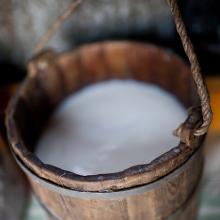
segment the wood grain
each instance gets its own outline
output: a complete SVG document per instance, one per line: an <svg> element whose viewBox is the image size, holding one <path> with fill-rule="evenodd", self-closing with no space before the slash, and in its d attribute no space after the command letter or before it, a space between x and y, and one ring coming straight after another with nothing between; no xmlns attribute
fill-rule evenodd
<svg viewBox="0 0 220 220"><path fill-rule="evenodd" d="M63 219L68 220L72 219L76 220L89 219L103 219L110 220L114 219L123 220L158 220L167 219L180 220L178 219L186 220L186 215L190 219L194 220L197 213L197 189L200 179L202 167L202 153L201 150L196 153L196 157L189 159L186 169L179 169L176 175L163 180L157 185L146 191L141 194L133 195L126 194L122 197L105 199L89 199L63 195L62 193L56 192L40 184L32 179L30 179L33 189L38 198L46 207L51 214L55 216L55 219Z"/></svg>
<svg viewBox="0 0 220 220"><path fill-rule="evenodd" d="M54 108L68 95L90 84L109 79L131 79L153 83L174 94L185 107L193 106L198 104L198 99L188 66L177 56L163 49L147 44L131 42L104 42L83 46L69 53L57 54L52 51L45 51L33 58L29 63L29 75L12 100L7 110L6 122L9 141L16 158L24 166L24 170L28 170L35 176L45 183L49 182L58 186L76 191L104 193L118 192L157 182L162 184L139 195L129 195L122 198L112 199L77 198L65 195L59 192L55 192L36 181L29 176L30 181L36 194L47 209L56 216L66 220L71 219L103 219L107 220L118 219L140 220L145 219L152 220L168 218L187 201L197 186L202 168L202 154L198 150L203 142L204 136L194 138L189 147L181 142L177 147L171 146L171 150L157 158L150 163L131 167L121 172L109 174L103 174L88 176L82 176L42 162L34 154L34 147L43 127ZM192 161L188 169L180 170L178 174L167 182L164 178L189 161ZM189 118L185 123L193 129L197 124ZM190 159L195 153L197 156Z"/></svg>

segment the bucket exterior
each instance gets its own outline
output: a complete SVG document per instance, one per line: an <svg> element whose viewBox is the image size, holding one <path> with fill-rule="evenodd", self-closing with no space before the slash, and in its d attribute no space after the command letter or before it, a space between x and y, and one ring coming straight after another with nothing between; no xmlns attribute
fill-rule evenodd
<svg viewBox="0 0 220 220"><path fill-rule="evenodd" d="M205 136L196 137L190 146L180 142L176 147L171 146L171 150L147 164L138 165L117 173L88 176L82 176L44 163L37 158L34 153L35 144L46 121L53 109L68 95L90 84L111 79L131 79L155 84L175 95L180 102L187 108L191 106L197 106L199 100L195 88L189 69L179 57L161 48L146 44L130 42L105 42L82 46L74 51L58 55L50 51L40 54L29 63L29 75L9 104L7 111L6 123L8 136L12 152L19 165L26 172L36 196L45 208L55 219L74 220L159 220L167 219L182 220L195 220L196 212L196 191L201 175L203 162L201 147ZM195 125L194 120L188 120L186 125L193 129Z"/></svg>
<svg viewBox="0 0 220 220"><path fill-rule="evenodd" d="M142 186L138 186L134 188L115 192L102 193L86 192L81 192L63 188L43 180L33 174L24 166L19 162L18 162L28 177L36 196L47 211L54 219L75 220L85 220L89 219L102 220L102 219L109 220L117 219L118 220L160 220L164 219L171 220L195 220L197 213L197 193L203 166L203 162L202 149L199 149L187 162L173 172L158 181Z"/></svg>
<svg viewBox="0 0 220 220"><path fill-rule="evenodd" d="M165 219L168 220L195 220L197 219L198 211L198 191L196 191L187 201L183 206L170 216L167 218ZM49 220L59 220L56 217L52 216L52 214L47 210L49 216Z"/></svg>

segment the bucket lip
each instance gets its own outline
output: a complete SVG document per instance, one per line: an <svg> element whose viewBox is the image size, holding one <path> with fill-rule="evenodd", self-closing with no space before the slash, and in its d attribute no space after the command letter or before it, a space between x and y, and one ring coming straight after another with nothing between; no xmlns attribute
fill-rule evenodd
<svg viewBox="0 0 220 220"><path fill-rule="evenodd" d="M73 190L53 183L43 179L38 176L25 166L17 157L14 153L12 153L16 161L23 171L30 177L33 182L38 184L47 189L63 195L64 196L86 199L120 199L128 196L139 195L143 194L143 193L160 187L162 183L171 181L177 177L181 173L188 169L195 163L194 161L200 157L202 152L202 148L198 148L193 155L190 156L187 161L186 161L179 167L172 172L161 178L155 181L148 184L143 185L130 188L122 189L118 191L104 192L97 192L79 191ZM198 181L201 177L203 165L200 168L200 177Z"/></svg>
<svg viewBox="0 0 220 220"><path fill-rule="evenodd" d="M57 185L78 191L95 192L111 192L151 183L172 172L186 161L200 146L205 136L195 137L195 140L189 148L186 144L182 143L163 154L148 164L136 165L119 172L104 174L90 175L84 176L68 171L66 171L55 166L43 163L37 156L26 147L18 131L14 118L15 108L21 95L22 88L24 88L29 81L28 76L10 101L6 111L6 125L8 140L11 146L11 149L17 158L22 161L24 165L36 175ZM143 48L149 47L167 54L165 50L160 47L145 43L141 43L125 41L111 42L93 43L88 45L84 45L73 51L77 51L87 46L102 44L110 44L116 47L122 45L124 46L129 45L137 45ZM185 65L182 60L175 55L183 65Z"/></svg>

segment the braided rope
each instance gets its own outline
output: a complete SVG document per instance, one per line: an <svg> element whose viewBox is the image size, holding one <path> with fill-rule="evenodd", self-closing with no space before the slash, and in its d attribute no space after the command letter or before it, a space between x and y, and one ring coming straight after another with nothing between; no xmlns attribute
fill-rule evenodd
<svg viewBox="0 0 220 220"><path fill-rule="evenodd" d="M191 41L189 37L180 12L177 4L176 0L167 0L174 18L176 25L177 32L178 32L182 42L182 44L186 54L187 55L191 65L191 69L192 75L197 87L197 91L200 98L203 118L203 122L202 124L194 133L195 136L200 136L206 133L208 133L207 132L212 120L212 112L210 104L210 100L207 88L202 76L200 66Z"/></svg>
<svg viewBox="0 0 220 220"><path fill-rule="evenodd" d="M77 0L72 3L71 3L64 13L57 19L55 21L47 31L42 37L36 45L34 49L34 54L36 54L40 52L48 41L49 41L54 34L60 27L64 21L68 19L81 3L82 0Z"/></svg>

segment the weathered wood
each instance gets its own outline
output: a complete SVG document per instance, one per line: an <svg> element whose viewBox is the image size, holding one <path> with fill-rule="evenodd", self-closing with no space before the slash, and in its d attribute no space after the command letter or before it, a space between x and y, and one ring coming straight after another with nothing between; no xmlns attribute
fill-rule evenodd
<svg viewBox="0 0 220 220"><path fill-rule="evenodd" d="M29 64L29 75L8 107L6 121L9 140L16 158L26 172L32 171L28 174L35 192L42 202L54 215L64 219L103 219L107 220L120 219L140 220L145 219L152 220L168 218L188 200L198 184L202 167L202 154L198 149L201 145L204 137L195 137L189 146L181 143L156 159L149 164L138 165L117 173L86 176L81 176L41 162L33 153L36 141L46 121L50 114L63 98L89 84L111 79L133 79L157 84L164 89L171 92L187 107L198 104L198 99L189 69L176 55L161 48L146 44L126 42L106 42L83 46L69 53L57 54L52 51L46 51L31 60ZM149 186L154 181L153 187L139 194L125 196L118 198L83 198L69 195L61 192L63 188L69 189L69 193L83 191L91 194L98 193L106 195L123 192L130 192L131 188L139 189L142 185ZM189 119L186 123L193 129L197 124ZM59 187L58 192L48 186L48 182ZM184 164L188 165L183 169L179 168ZM173 175L176 168L178 172Z"/></svg>
<svg viewBox="0 0 220 220"><path fill-rule="evenodd" d="M27 182L23 174L19 169L19 168L13 159L9 149L4 140L5 136L4 115L5 109L11 95L13 94L16 87L15 85L0 86L0 219L15 220L20 220L22 219L28 198L28 191Z"/></svg>
<svg viewBox="0 0 220 220"><path fill-rule="evenodd" d="M91 200L91 192L84 195L71 195L63 194L62 192L58 192L44 185L35 179L30 178L32 186L39 200L46 205L48 212L55 216L56 219L72 219L76 220L87 219L103 219L110 220L114 219L123 220L141 220L145 219L152 220L173 219L177 220L184 219L182 220L190 219L195 220L197 210L196 207L197 204L195 192L200 179L202 167L202 153L201 150L196 153L196 156L192 158L184 165L184 169L178 169L175 173L168 176L153 184L139 192L131 192L128 190L120 194L114 194L110 193L102 198L98 195L95 195ZM194 199L196 201L189 202ZM183 218L187 216L191 218Z"/></svg>
<svg viewBox="0 0 220 220"><path fill-rule="evenodd" d="M10 154L10 152L6 149L7 147L1 136L0 137L0 219L15 220L20 220L24 217L23 216L26 206L28 199L28 193L29 191L27 186L28 186L23 175L20 170L19 170L17 165Z"/></svg>

